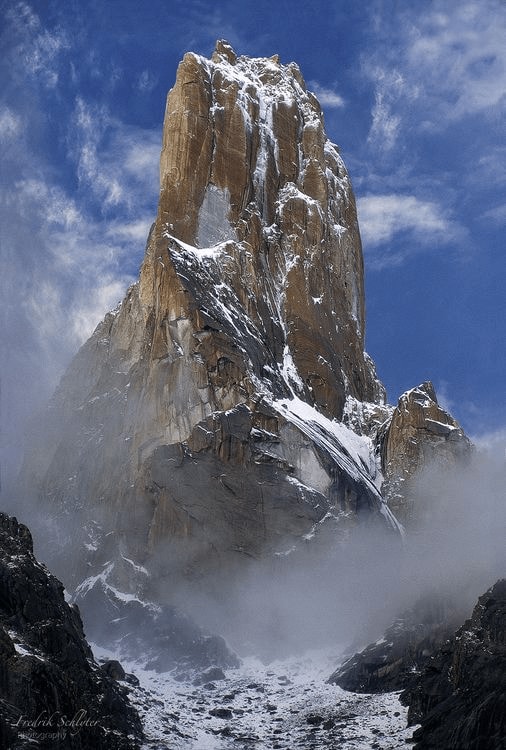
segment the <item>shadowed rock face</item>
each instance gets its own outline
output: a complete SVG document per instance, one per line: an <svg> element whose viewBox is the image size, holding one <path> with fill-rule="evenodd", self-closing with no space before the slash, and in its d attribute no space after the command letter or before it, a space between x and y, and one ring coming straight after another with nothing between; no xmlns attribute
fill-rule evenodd
<svg viewBox="0 0 506 750"><path fill-rule="evenodd" d="M362 256L354 200L348 175L336 147L327 140L320 107L294 64L282 66L276 58L239 58L226 43L219 43L210 61L189 52L183 59L167 101L160 166L161 191L158 214L149 237L140 277L117 310L107 316L73 361L53 399L42 433L25 465L25 478L57 511L65 529L59 538L66 580L77 584L89 573L116 558L118 583L132 588L132 571L122 572L125 558L143 563L164 558L192 575L234 559L289 549L305 536L317 536L321 524L347 530L366 518L398 532L396 523L379 495L372 441L340 425L346 398L383 403L385 394L363 349L364 309ZM87 544L72 570L66 561Z"/></svg>
<svg viewBox="0 0 506 750"><path fill-rule="evenodd" d="M479 599L471 617L436 653L427 665L414 687L403 694L403 699L409 706L408 718L411 724L421 723L421 727L414 732L415 750L428 750L434 748L444 748L448 750L501 750L505 747L506 729L506 580L499 581Z"/></svg>
<svg viewBox="0 0 506 750"><path fill-rule="evenodd" d="M71 750L132 750L140 746L141 726L137 715L128 702L125 690L107 677L95 662L85 638L78 610L65 602L62 585L33 557L30 531L14 519L0 513L0 747L5 748L67 748Z"/></svg>
<svg viewBox="0 0 506 750"><path fill-rule="evenodd" d="M345 661L329 678L329 682L334 683L346 690L361 693L380 693L406 689L415 685L420 673L439 646L450 637L463 618L461 611L448 595L431 594L423 596L409 609L404 611L386 630L383 637Z"/></svg>

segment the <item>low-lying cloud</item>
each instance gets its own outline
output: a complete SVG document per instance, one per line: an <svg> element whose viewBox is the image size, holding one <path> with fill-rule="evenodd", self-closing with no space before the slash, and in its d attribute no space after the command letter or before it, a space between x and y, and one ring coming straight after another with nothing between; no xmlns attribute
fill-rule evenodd
<svg viewBox="0 0 506 750"><path fill-rule="evenodd" d="M430 466L418 476L413 489L416 523L408 529L404 545L371 529L356 528L348 544L311 543L297 553L279 558L269 558L243 566L240 573L231 571L192 587L170 583L170 596L199 623L225 636L240 653L257 653L267 660L306 649L353 644L357 647L381 636L384 629L403 610L411 606L421 597L431 593L444 596L461 614L462 620L469 614L478 596L506 573L506 550L504 545L506 461L503 442L501 447L477 451L468 465L450 471Z"/></svg>

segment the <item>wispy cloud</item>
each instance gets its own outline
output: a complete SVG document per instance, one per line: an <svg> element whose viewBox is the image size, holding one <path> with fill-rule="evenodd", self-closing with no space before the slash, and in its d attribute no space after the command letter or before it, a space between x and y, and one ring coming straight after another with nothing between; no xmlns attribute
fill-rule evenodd
<svg viewBox="0 0 506 750"><path fill-rule="evenodd" d="M506 203L503 203L492 208L488 210L483 213L482 218L486 221L490 221L497 226L501 226L506 225Z"/></svg>
<svg viewBox="0 0 506 750"><path fill-rule="evenodd" d="M113 222L108 225L107 233L107 237L113 237L118 238L124 241L138 242L143 244L146 242L153 219L153 215L148 217L139 219L132 222Z"/></svg>
<svg viewBox="0 0 506 750"><path fill-rule="evenodd" d="M323 86L316 81L313 80L308 82L308 87L314 92L320 103L323 107L332 108L343 108L345 105L345 101L341 95L338 92L331 88Z"/></svg>
<svg viewBox="0 0 506 750"><path fill-rule="evenodd" d="M5 143L12 139L17 137L20 133L22 128L22 119L9 107L0 105L0 141Z"/></svg>
<svg viewBox="0 0 506 750"><path fill-rule="evenodd" d="M78 167L77 171L79 179L105 206L116 206L123 198L121 185L115 176L104 165L99 158L98 151L100 143L107 129L110 125L111 119L105 108L87 103L82 97L77 97L74 119L75 126L74 132L77 142L75 149Z"/></svg>
<svg viewBox="0 0 506 750"><path fill-rule="evenodd" d="M456 221L449 217L446 211L435 202L424 200L412 195L390 193L382 195L367 195L358 199L357 203L362 237L365 251L372 251L368 260L370 268L379 268L388 265L396 265L404 261L409 254L434 245L451 243L463 235L463 230ZM416 240L415 244L403 243L403 249L393 251L387 246L400 235L410 237Z"/></svg>
<svg viewBox="0 0 506 750"><path fill-rule="evenodd" d="M47 35L29 6L21 3L8 30L4 71L8 65L13 81L23 81L23 86L11 85L0 93L0 144L2 151L2 169L0 175L0 221L2 268L0 279L3 319L0 335L2 353L2 412L4 433L9 435L8 444L1 447L7 462L15 466L26 418L48 398L70 357L108 311L116 306L139 271L149 226L155 215L158 189L159 132L128 125L112 115L107 107L80 96L73 107L59 110L59 130L54 133L55 150L59 149L60 159L49 164L40 147L45 138L47 96L60 100L59 89L49 90L63 70L64 35ZM67 78L72 86L76 80Z"/></svg>
<svg viewBox="0 0 506 750"><path fill-rule="evenodd" d="M25 48L25 58L27 66L33 75L39 76L45 85L49 88L54 88L58 83L59 74L58 67L59 62L58 58L61 51L69 48L69 43L64 33L60 32L52 33L48 31L43 31L36 39L33 46Z"/></svg>
<svg viewBox="0 0 506 750"><path fill-rule="evenodd" d="M408 84L402 74L395 68L388 70L378 65L370 69L370 76L375 80L375 98L371 113L371 125L367 142L380 152L391 151L396 145L403 117L403 111L407 102L412 102L418 94L418 90L416 86Z"/></svg>
<svg viewBox="0 0 506 750"><path fill-rule="evenodd" d="M399 114L394 114L391 104L383 91L377 90L375 97L375 103L372 112L372 122L368 137L368 142L376 144L379 148L389 151L393 148L396 142L401 120Z"/></svg>
<svg viewBox="0 0 506 750"><path fill-rule="evenodd" d="M490 0L486 3L470 0L459 3L448 3L440 1L433 4L429 12L425 7L412 24L408 33L406 49L409 72L422 84L425 99L432 102L434 107L430 121L434 127L441 127L441 116L450 122L467 115L483 112L506 104L506 51L504 41L506 37L506 14L504 4L501 0Z"/></svg>
<svg viewBox="0 0 506 750"><path fill-rule="evenodd" d="M15 41L17 59L21 61L25 72L37 78L39 82L47 88L55 88L58 83L62 52L69 49L70 43L66 33L60 28L50 30L43 27L37 13L25 2L19 2L12 5L5 16L10 28L10 32Z"/></svg>
<svg viewBox="0 0 506 750"><path fill-rule="evenodd" d="M383 40L377 47L372 57L362 60L362 73L374 83L374 102L371 113L372 121L369 140L372 144L392 148L398 138L409 130L440 132L465 117L477 114L504 113L506 108L506 10L502 0L489 0L485 3L469 0L459 3L448 3L443 0L436 0L428 7L415 5L397 16L395 24L389 25L389 15L374 14L378 37Z"/></svg>
<svg viewBox="0 0 506 750"><path fill-rule="evenodd" d="M158 180L158 169L160 146L159 132L129 127L115 119L105 107L87 102L78 96L73 119L71 153L77 164L77 173L81 184L87 191L90 198L98 202L104 210L121 206L128 208L145 203L151 197L154 202Z"/></svg>
<svg viewBox="0 0 506 750"><path fill-rule="evenodd" d="M502 457L506 462L506 427L502 427L494 430L480 433L478 435L472 436L472 440L479 449L489 452L493 452L497 455L499 455L499 451L502 450Z"/></svg>
<svg viewBox="0 0 506 750"><path fill-rule="evenodd" d="M73 200L66 195L62 189L43 180L33 179L16 181L15 192L3 205L3 211L23 223L23 234L17 232L12 218L8 223L9 232L4 239L19 261L9 270L20 282L16 289L17 303L27 311L29 319L46 346L59 348L63 354L84 341L107 310L116 305L132 277L121 271L124 257L131 250L130 243L138 241L138 236L107 233L102 223L81 212ZM29 259L22 247L26 232L32 234L39 252ZM136 251L140 258L142 246ZM13 296L6 291L8 299Z"/></svg>
<svg viewBox="0 0 506 750"><path fill-rule="evenodd" d="M494 147L489 147L486 152L481 154L477 160L471 175L467 179L474 181L478 180L486 185L500 187L506 186L506 170L504 166L506 163L506 146L501 144Z"/></svg>
<svg viewBox="0 0 506 750"><path fill-rule="evenodd" d="M159 77L151 72L149 70L145 69L138 75L134 83L135 88L142 93L148 93L152 91L156 86L158 82Z"/></svg>

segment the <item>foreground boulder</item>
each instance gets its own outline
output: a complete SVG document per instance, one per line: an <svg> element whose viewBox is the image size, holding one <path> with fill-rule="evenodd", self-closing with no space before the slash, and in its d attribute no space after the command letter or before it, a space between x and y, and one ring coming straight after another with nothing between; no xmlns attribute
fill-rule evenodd
<svg viewBox="0 0 506 750"><path fill-rule="evenodd" d="M34 558L30 531L13 518L0 514L0 747L21 750L28 748L64 748L68 750L133 750L139 746L141 727L137 714L129 704L125 689L113 681L99 668L85 639L78 610L65 602L63 585Z"/></svg>
<svg viewBox="0 0 506 750"><path fill-rule="evenodd" d="M504 750L506 746L506 579L500 580L479 599L470 619L444 644L429 662L413 688L407 690L402 697L409 706L408 720L411 724L420 723L421 727L414 732L415 750Z"/></svg>

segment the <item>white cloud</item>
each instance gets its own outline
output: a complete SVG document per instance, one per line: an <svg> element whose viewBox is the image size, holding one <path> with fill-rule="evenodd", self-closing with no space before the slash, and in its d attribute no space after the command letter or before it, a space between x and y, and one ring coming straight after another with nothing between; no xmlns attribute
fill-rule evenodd
<svg viewBox="0 0 506 750"><path fill-rule="evenodd" d="M70 48L70 43L64 31L58 27L52 30L43 28L39 17L32 9L28 3L20 2L14 4L5 15L10 27L9 34L19 39L16 49L17 60L22 61L24 71L37 78L41 84L48 88L55 88L59 79L59 67L61 63L61 53Z"/></svg>
<svg viewBox="0 0 506 750"><path fill-rule="evenodd" d="M409 255L437 245L448 244L462 238L464 231L457 222L448 216L447 212L434 202L421 199L413 195L392 193L381 195L367 195L357 199L357 206L362 238L365 251L376 249L369 257L369 267L378 269L390 265L397 265L403 262ZM396 242L400 237L404 238L402 244ZM392 247L387 246L392 242Z"/></svg>
<svg viewBox="0 0 506 750"><path fill-rule="evenodd" d="M123 132L122 139L122 149L124 157L124 168L139 181L144 183L148 183L152 191L158 183L158 171L161 147L161 141L160 132L158 131L141 131Z"/></svg>
<svg viewBox="0 0 506 750"><path fill-rule="evenodd" d="M142 71L135 81L135 88L142 93L148 93L153 90L156 86L158 82L158 76L154 75L147 69Z"/></svg>
<svg viewBox="0 0 506 750"><path fill-rule="evenodd" d="M496 206L486 211L482 216L486 221L490 221L496 225L501 226L506 224L506 203Z"/></svg>
<svg viewBox="0 0 506 750"><path fill-rule="evenodd" d="M160 136L158 131L145 130L128 126L118 121L103 107L94 106L79 97L76 101L73 123L72 136L74 141L71 151L77 163L77 171L80 182L89 191L89 195L106 209L117 207L132 208L152 201L154 211L157 192L160 145Z"/></svg>
<svg viewBox="0 0 506 750"><path fill-rule="evenodd" d="M64 230L73 229L83 221L78 209L74 200L67 196L60 188L48 184L40 179L31 178L15 182L15 189L19 200L23 202L23 206L32 207L36 210L44 206L44 221L48 226L55 225Z"/></svg>
<svg viewBox="0 0 506 750"><path fill-rule="evenodd" d="M22 130L22 120L12 109L6 106L0 106L0 142L6 142L18 137Z"/></svg>
<svg viewBox="0 0 506 750"><path fill-rule="evenodd" d="M436 388L436 392L437 398L439 405L449 413L452 414L457 404L454 398L450 395L449 390L449 386L448 382L443 380L439 382Z"/></svg>
<svg viewBox="0 0 506 750"><path fill-rule="evenodd" d="M417 78L424 91L424 98L432 103L436 110L428 113L432 125L437 128L441 125L441 117L450 122L465 116L504 106L506 98L506 8L502 0L489 0L485 2L470 0L459 3L450 3L440 0L432 4L431 10L425 8L417 17L411 20L406 47L408 69L411 76Z"/></svg>
<svg viewBox="0 0 506 750"><path fill-rule="evenodd" d="M345 106L345 102L342 96L332 89L321 85L315 81L309 81L308 85L314 93L323 107L332 108L342 108Z"/></svg>
<svg viewBox="0 0 506 750"><path fill-rule="evenodd" d="M391 150L394 146L396 142L401 120L400 116L393 113L392 105L387 100L382 91L377 91L375 97L375 103L372 112L372 122L368 137L368 142L377 144L378 147L384 150Z"/></svg>
<svg viewBox="0 0 506 750"><path fill-rule="evenodd" d="M0 329L0 347L2 351L2 407L4 433L9 435L8 446L0 446L15 463L28 415L46 401L77 347L88 337L107 311L116 305L138 273L150 224L156 213L160 133L124 124L107 109L81 96L75 102L71 118L67 108L71 87L79 82L79 67L73 78L68 53L68 38L61 28L45 28L29 4L12 2L10 11L3 16L9 22L2 32L3 68L9 74L9 83L0 94L0 143L2 147L2 168L0 172L0 212L2 273L0 277L3 323ZM54 135L60 158L48 164L43 152L51 113L60 119ZM60 147L66 144L68 159L62 158ZM58 82L63 88L48 92ZM105 90L100 88L98 100L103 99ZM62 78L67 63L69 78ZM76 56L76 65L82 65L82 57Z"/></svg>
<svg viewBox="0 0 506 750"><path fill-rule="evenodd" d="M504 115L506 104L506 8L502 0L469 0L458 3L449 3L445 0L435 0L429 6L413 4L411 8L397 15L393 25L389 16L374 15L378 37L383 39L374 54L362 62L363 73L374 82L375 89L369 142L391 148L399 137L412 129L437 133L469 115L494 113L498 116Z"/></svg>
<svg viewBox="0 0 506 750"><path fill-rule="evenodd" d="M104 318L104 311L113 310L123 298L125 293L125 279L118 279L112 274L108 274L106 278L101 279L101 284L91 289L89 293L73 311L71 323L71 332L76 342L83 344L88 338L99 322Z"/></svg>
<svg viewBox="0 0 506 750"><path fill-rule="evenodd" d="M371 66L367 64L368 75L375 81L375 99L371 114L372 120L367 142L380 152L391 151L396 144L402 122L401 114L407 101L411 102L419 95L417 86L408 84L397 68L389 69L379 66Z"/></svg>
<svg viewBox="0 0 506 750"><path fill-rule="evenodd" d="M485 448L499 445L503 445L506 450L506 427L499 427L499 428L490 432L484 432L479 435L474 437L473 440L479 447L485 447Z"/></svg>
<svg viewBox="0 0 506 750"><path fill-rule="evenodd" d="M110 224L107 230L107 237L113 237L134 242L145 243L154 217L151 216L146 218L141 219L128 223L114 223Z"/></svg>
<svg viewBox="0 0 506 750"><path fill-rule="evenodd" d="M441 233L450 231L450 224L436 204L431 202L421 200L412 195L389 194L387 195L368 195L358 199L358 206L361 230L366 244L373 245L383 244L390 241L395 234L408 230L420 233Z"/></svg>
<svg viewBox="0 0 506 750"><path fill-rule="evenodd" d="M485 185L506 186L506 171L504 167L506 160L506 146L501 146L491 147L488 152L481 155L472 173L469 177L474 181L477 179Z"/></svg>
<svg viewBox="0 0 506 750"><path fill-rule="evenodd" d="M59 62L58 58L61 51L69 48L69 43L64 34L56 32L54 33L45 30L35 39L31 45L26 45L24 57L28 68L32 74L38 76L48 88L53 88L57 85L59 75L58 68Z"/></svg>
<svg viewBox="0 0 506 750"><path fill-rule="evenodd" d="M99 157L98 150L105 132L112 124L109 114L103 107L91 106L83 98L77 97L74 118L75 128L78 144L76 149L78 166L78 175L80 182L85 184L96 197L100 201L106 206L115 206L123 200L121 185Z"/></svg>

